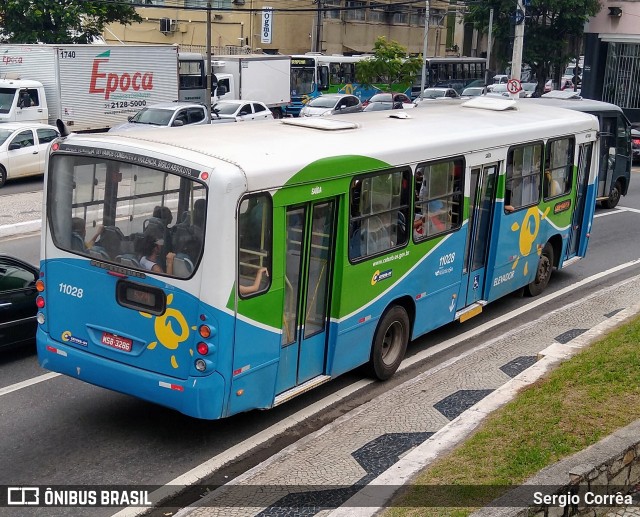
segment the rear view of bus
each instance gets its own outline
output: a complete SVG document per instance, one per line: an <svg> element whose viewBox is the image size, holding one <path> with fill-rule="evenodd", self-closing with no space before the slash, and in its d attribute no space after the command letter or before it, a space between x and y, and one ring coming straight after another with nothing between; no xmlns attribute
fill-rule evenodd
<svg viewBox="0 0 640 517"><path fill-rule="evenodd" d="M154 156L137 154L115 137L116 144L108 148L98 142L107 135L79 135L53 143L46 179L46 221L43 227L37 345L40 364L45 368L94 384L156 402L193 416L211 418L220 417L221 397L225 383L215 372L217 325L210 309L200 303L197 270L202 260L208 173L199 165L184 159L177 163L158 152Z"/></svg>

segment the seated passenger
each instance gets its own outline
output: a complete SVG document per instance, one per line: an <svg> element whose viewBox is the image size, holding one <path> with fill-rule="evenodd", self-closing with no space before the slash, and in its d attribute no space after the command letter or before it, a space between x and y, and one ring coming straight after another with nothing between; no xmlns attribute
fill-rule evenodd
<svg viewBox="0 0 640 517"><path fill-rule="evenodd" d="M152 272L159 273L163 273L165 272L159 262L164 243L164 239L158 239L150 234L144 236L142 244L141 243L142 255L140 262L142 267ZM175 255L174 253L166 253L166 274L173 275L173 262Z"/></svg>
<svg viewBox="0 0 640 517"><path fill-rule="evenodd" d="M243 285L239 285L239 291L241 295L246 295L251 294L257 292L260 288L261 283L263 275L269 276L268 270L265 266L258 269L258 270L255 278L253 284L247 286Z"/></svg>
<svg viewBox="0 0 640 517"><path fill-rule="evenodd" d="M72 217L72 239L71 248L77 251L84 251L93 247L97 239L101 234L103 230L103 226L98 224L96 233L89 241L85 242L86 232L85 219L78 217Z"/></svg>

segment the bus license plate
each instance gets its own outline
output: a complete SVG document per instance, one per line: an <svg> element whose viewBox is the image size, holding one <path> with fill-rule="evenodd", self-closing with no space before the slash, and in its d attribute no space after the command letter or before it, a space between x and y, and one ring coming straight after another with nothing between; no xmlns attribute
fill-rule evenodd
<svg viewBox="0 0 640 517"><path fill-rule="evenodd" d="M101 340L102 344L124 351L129 352L132 350L132 340L118 336L104 331Z"/></svg>

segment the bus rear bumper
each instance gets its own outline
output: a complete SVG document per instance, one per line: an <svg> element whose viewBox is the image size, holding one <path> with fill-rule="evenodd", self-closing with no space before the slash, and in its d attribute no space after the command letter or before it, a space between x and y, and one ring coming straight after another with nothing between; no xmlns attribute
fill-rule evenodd
<svg viewBox="0 0 640 517"><path fill-rule="evenodd" d="M205 377L190 377L186 379L178 379L137 368L91 354L51 339L48 334L38 328L37 337L37 350L39 363L43 368L72 377L97 386L137 397L141 399L171 408L189 416L205 419L217 419L222 416L223 404L225 397L225 380L216 372Z"/></svg>

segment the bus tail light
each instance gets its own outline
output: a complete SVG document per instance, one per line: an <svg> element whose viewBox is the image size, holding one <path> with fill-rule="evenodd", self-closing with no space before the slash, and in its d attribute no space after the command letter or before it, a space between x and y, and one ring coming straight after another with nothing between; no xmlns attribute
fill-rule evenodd
<svg viewBox="0 0 640 517"><path fill-rule="evenodd" d="M36 306L40 309L44 308L45 306L45 301L43 297L42 296L38 296L36 299Z"/></svg>
<svg viewBox="0 0 640 517"><path fill-rule="evenodd" d="M209 347L206 343L202 342L199 342L197 345L197 352L201 355L207 355L209 352Z"/></svg>
<svg viewBox="0 0 640 517"><path fill-rule="evenodd" d="M196 370L200 372L204 372L206 370L207 364L206 366L206 361L202 359L197 359L195 362L195 366Z"/></svg>
<svg viewBox="0 0 640 517"><path fill-rule="evenodd" d="M43 281L40 279L36 281L35 285L36 289L38 292L42 292L45 290L45 286L44 281Z"/></svg>
<svg viewBox="0 0 640 517"><path fill-rule="evenodd" d="M211 330L209 326L207 325L201 325L199 328L199 333L201 337L206 339L210 337L211 335Z"/></svg>

